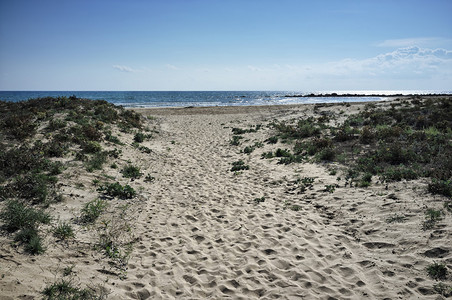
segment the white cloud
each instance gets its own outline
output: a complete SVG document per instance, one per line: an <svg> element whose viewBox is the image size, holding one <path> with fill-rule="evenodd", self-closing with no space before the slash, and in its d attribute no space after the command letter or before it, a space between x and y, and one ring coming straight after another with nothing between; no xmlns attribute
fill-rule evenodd
<svg viewBox="0 0 452 300"><path fill-rule="evenodd" d="M255 72L260 72L263 70L260 68L255 66L249 65L248 64L247 68L252 71Z"/></svg>
<svg viewBox="0 0 452 300"><path fill-rule="evenodd" d="M334 62L320 66L320 69L331 75L361 75L366 74L374 76L382 75L395 74L405 75L409 77L413 76L413 74L432 75L435 73L450 73L452 62L452 51L441 49L427 49L414 46L412 47L400 48L392 52L381 54L371 58L360 60L350 59L346 59L336 62Z"/></svg>
<svg viewBox="0 0 452 300"><path fill-rule="evenodd" d="M141 70L134 69L128 66L122 65L113 65L113 68L118 70L122 72L127 72L131 73L138 72Z"/></svg>
<svg viewBox="0 0 452 300"><path fill-rule="evenodd" d="M377 44L377 46L382 47L398 48L416 46L432 47L444 45L452 43L452 40L450 39L438 37L420 37L416 38L393 39L386 40Z"/></svg>
<svg viewBox="0 0 452 300"><path fill-rule="evenodd" d="M174 65L170 64L166 64L166 66L168 69L175 70L181 70L179 68Z"/></svg>

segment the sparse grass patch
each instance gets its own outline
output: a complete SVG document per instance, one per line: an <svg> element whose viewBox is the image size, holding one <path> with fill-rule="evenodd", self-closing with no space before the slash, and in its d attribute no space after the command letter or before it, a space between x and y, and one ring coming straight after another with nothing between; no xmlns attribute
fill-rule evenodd
<svg viewBox="0 0 452 300"><path fill-rule="evenodd" d="M64 223L59 223L53 230L53 232L54 236L62 240L64 240L72 238L76 235L75 234L71 225L68 223L62 222Z"/></svg>
<svg viewBox="0 0 452 300"><path fill-rule="evenodd" d="M131 187L127 184L123 186L120 183L116 182L115 183L105 184L99 187L98 191L102 192L106 195L112 197L118 197L122 199L128 199L132 198L136 195L136 191Z"/></svg>
<svg viewBox="0 0 452 300"><path fill-rule="evenodd" d="M445 264L443 263L438 263L436 262L428 266L426 270L428 275L433 279L438 280L442 280L446 279L448 272L448 270Z"/></svg>
<svg viewBox="0 0 452 300"><path fill-rule="evenodd" d="M233 137L232 135L232 140L230 140L230 144L236 146L240 145L240 140L244 138L243 137L238 135L234 135Z"/></svg>
<svg viewBox="0 0 452 300"><path fill-rule="evenodd" d="M388 223L390 224L393 223L402 223L406 221L407 219L405 215L401 215L395 214L389 217L385 220L387 224Z"/></svg>
<svg viewBox="0 0 452 300"><path fill-rule="evenodd" d="M79 287L75 286L71 280L59 279L58 281L51 284L45 287L41 293L45 300L85 300L106 299L102 296L96 295L95 291L88 289L82 289Z"/></svg>
<svg viewBox="0 0 452 300"><path fill-rule="evenodd" d="M105 208L107 204L105 200L99 199L94 199L93 201L87 202L81 211L81 216L80 218L83 223L93 223L100 215Z"/></svg>
<svg viewBox="0 0 452 300"><path fill-rule="evenodd" d="M136 179L142 176L142 174L139 167L131 165L126 165L121 171L124 177L129 178Z"/></svg>
<svg viewBox="0 0 452 300"><path fill-rule="evenodd" d="M437 210L430 208L425 213L425 220L423 223L423 230L429 230L433 228L436 224L436 223L442 219L442 210Z"/></svg>
<svg viewBox="0 0 452 300"><path fill-rule="evenodd" d="M245 164L242 160L237 161L232 163L232 168L229 170L232 172L244 170L249 170L249 166Z"/></svg>

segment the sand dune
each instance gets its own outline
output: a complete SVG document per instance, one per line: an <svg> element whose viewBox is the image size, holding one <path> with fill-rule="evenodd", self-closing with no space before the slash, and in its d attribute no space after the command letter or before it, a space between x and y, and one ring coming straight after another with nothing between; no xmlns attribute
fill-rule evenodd
<svg viewBox="0 0 452 300"><path fill-rule="evenodd" d="M280 144L258 148L250 156L240 152L244 146L263 141L270 136L271 129L265 126L275 118L286 119L313 114L314 105L277 107L148 109L139 112L155 117L150 123L160 131L146 145L153 153L124 153L124 160L130 160L157 178L153 183L145 183L141 179L130 183L139 190L139 197L129 202L135 206L128 216L133 225L133 235L137 238L128 263L126 275L120 278L102 264L102 255L93 253L79 241L68 247L58 246L38 257L18 255L8 246L1 246L1 274L5 274L0 283L0 299L33 298L55 275L57 264L74 264L80 282L84 284L101 284L109 293L109 299L396 299L438 299L432 288L436 282L426 275L425 268L437 259L451 262L451 215L447 213L435 231L422 231L421 226L425 207L440 207L444 199L427 193L424 180L386 184L376 183L367 188L347 187L329 172L333 166L309 163L282 165L273 160L261 159L261 153L270 147L274 149L286 146ZM261 130L246 134L242 147L230 145L233 127L247 128L257 124L264 124ZM312 187L301 194L292 181L304 177L315 177ZM251 169L236 173L230 171L231 163L240 159L249 165ZM387 218L402 212L408 219L402 223L387 223ZM348 111L356 111L361 104L355 104L350 107L339 107ZM338 184L333 193L325 191L325 186ZM340 106L331 106L322 110L336 109ZM87 233L86 242L91 240Z"/></svg>

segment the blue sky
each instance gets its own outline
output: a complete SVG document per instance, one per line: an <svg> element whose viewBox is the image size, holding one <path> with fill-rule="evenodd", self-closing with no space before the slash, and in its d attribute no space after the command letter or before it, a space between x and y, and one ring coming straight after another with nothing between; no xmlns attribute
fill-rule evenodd
<svg viewBox="0 0 452 300"><path fill-rule="evenodd" d="M0 0L0 90L293 90L297 91L338 90L394 90L407 89L452 90L452 0L405 1L401 0L360 1L356 0L320 0L316 1L290 0L105 0L78 1L50 0Z"/></svg>

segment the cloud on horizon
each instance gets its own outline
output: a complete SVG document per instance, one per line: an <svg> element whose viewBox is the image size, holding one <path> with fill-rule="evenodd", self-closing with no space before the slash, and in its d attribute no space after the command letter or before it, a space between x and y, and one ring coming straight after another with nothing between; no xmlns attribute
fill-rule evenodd
<svg viewBox="0 0 452 300"><path fill-rule="evenodd" d="M139 72L139 70L131 68L131 67L123 65L113 65L113 68L122 72L126 72L130 73Z"/></svg>

